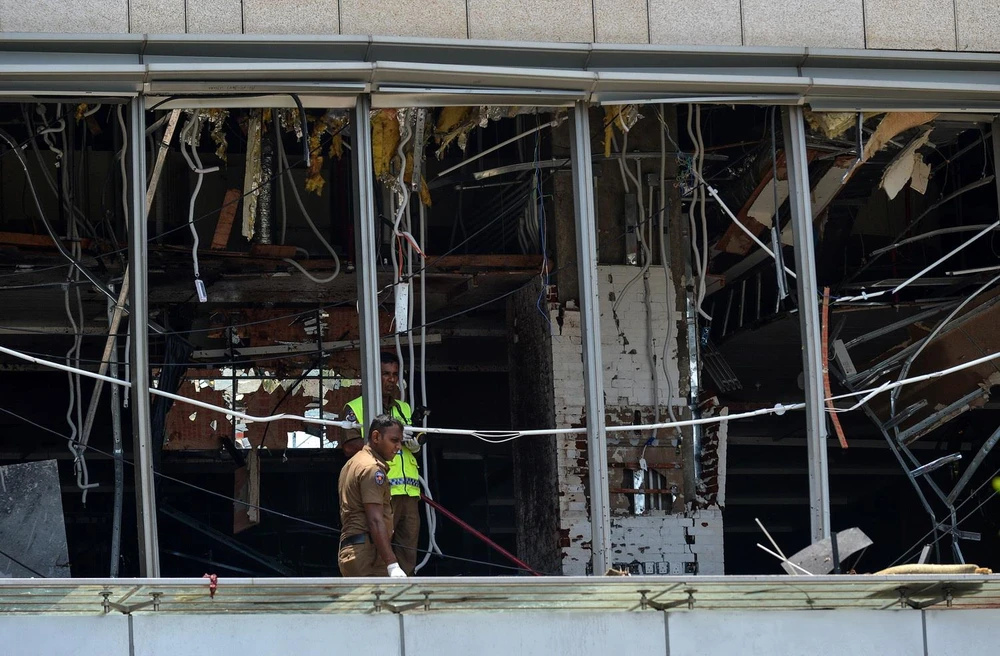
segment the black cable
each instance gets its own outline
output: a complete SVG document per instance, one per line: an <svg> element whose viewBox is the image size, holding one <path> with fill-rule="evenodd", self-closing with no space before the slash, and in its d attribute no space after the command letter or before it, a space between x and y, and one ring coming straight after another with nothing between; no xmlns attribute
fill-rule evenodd
<svg viewBox="0 0 1000 656"><path fill-rule="evenodd" d="M162 479L167 480L221 499L264 512L279 517L297 522L335 534L339 534L341 530L333 527L251 503L205 488L154 470L153 475ZM8 409L0 406L0 411L38 428L72 443L72 438L46 426L39 424ZM442 558L454 560L524 572L530 572L521 567L498 565L493 563L444 554L435 554ZM88 444L82 447L84 451L89 450L114 460L119 461L134 467L134 462L99 449ZM416 548L417 553L427 553L427 550Z"/></svg>
<svg viewBox="0 0 1000 656"><path fill-rule="evenodd" d="M116 296L108 290L107 286L99 281L79 262L65 249L58 234L53 229L45 214L31 178L30 171L22 153L17 147L16 143L5 130L0 129L0 138L8 144L10 148L15 150L15 154L25 173L28 187L45 228L60 254L72 264L97 288L116 304L118 300Z"/></svg>
<svg viewBox="0 0 1000 656"><path fill-rule="evenodd" d="M923 541L936 532L940 528L949 529L943 522L940 522L920 538L890 565L894 566L904 560L908 559L913 552L922 545ZM970 501L978 494L980 490L992 481L1000 472L1000 468L998 468L960 504L954 508L955 512L959 510ZM983 503L956 523L956 527L972 515L977 510L996 494L994 491L994 495L989 496ZM950 533L947 529L941 535L931 542L932 546Z"/></svg>
<svg viewBox="0 0 1000 656"><path fill-rule="evenodd" d="M294 391L305 379L312 367L304 368L299 377L285 390L283 395L275 404L268 415L274 415L277 410ZM273 422L267 422L261 438L257 446L258 450L263 447L270 427ZM313 367L319 367L322 373L323 358L321 353L314 361ZM324 398L320 398L319 402L322 407L325 400Z"/></svg>

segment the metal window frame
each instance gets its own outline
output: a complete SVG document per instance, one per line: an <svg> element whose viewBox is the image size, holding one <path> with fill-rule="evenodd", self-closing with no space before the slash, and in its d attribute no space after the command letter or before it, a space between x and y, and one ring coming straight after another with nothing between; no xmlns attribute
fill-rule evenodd
<svg viewBox="0 0 1000 656"><path fill-rule="evenodd" d="M0 98L54 100L67 97L132 102L132 116L142 120L144 100L178 94L203 96L201 102L243 102L235 94L266 94L256 102L276 106L287 93L300 93L307 107L338 101L360 121L372 107L487 104L522 104L573 108L575 137L580 137L589 104L652 103L764 103L783 106L794 181L795 250L800 271L810 271L811 229L804 158L794 155L801 147L801 106L808 103L816 110L928 110L1000 113L1000 56L991 54L784 48L675 47L524 43L381 37L322 37L186 36L8 34L0 36ZM574 176L584 327L588 417L603 417L598 324L593 322L596 305L592 234L593 188L589 178L589 147L575 139ZM155 500L150 493L152 466L142 458L148 454L148 409L141 410L149 382L139 375L148 356L144 339L132 340L140 467L137 471L146 575L159 575L156 554ZM829 534L828 481L825 476L821 392L816 392L816 357L811 346L804 356L808 404L813 537ZM356 232L363 272L374 273L374 206L369 178L371 148L361 148L353 161ZM375 284L362 275L360 305L365 375L376 380L380 371L372 356L378 348L377 305L373 305ZM130 257L145 265L142 147L130 148L133 218ZM593 500L595 573L606 564L605 553L610 546L606 500L600 492ZM592 490L607 490L607 468L601 462L603 425L587 433L597 460L591 467ZM141 298L132 307L132 321L144 326L148 313ZM366 407L380 407L380 386L370 385L365 397ZM144 266L134 266L133 288L137 295L145 286ZM816 321L803 314L803 340L812 334ZM799 288L802 298L815 291L815 280Z"/></svg>

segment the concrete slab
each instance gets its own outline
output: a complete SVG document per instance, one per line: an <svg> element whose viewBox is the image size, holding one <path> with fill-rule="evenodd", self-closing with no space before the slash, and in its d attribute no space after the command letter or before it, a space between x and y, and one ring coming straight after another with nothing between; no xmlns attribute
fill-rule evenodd
<svg viewBox="0 0 1000 656"><path fill-rule="evenodd" d="M958 611L942 609L924 611L926 623L926 653L935 656L963 656L973 653L981 653L996 644L996 627L1000 617L1000 609L971 609Z"/></svg>
<svg viewBox="0 0 1000 656"><path fill-rule="evenodd" d="M184 0L129 0L129 29L131 33L170 34L184 34L186 30L185 4Z"/></svg>
<svg viewBox="0 0 1000 656"><path fill-rule="evenodd" d="M661 613L600 613L584 612L562 613L506 612L456 613L404 616L403 630L407 656L465 656L471 652L479 656L574 654L579 656L617 653L627 644L629 653L646 654L666 654L666 640Z"/></svg>
<svg viewBox="0 0 1000 656"><path fill-rule="evenodd" d="M593 0L467 0L469 21L469 37L475 39L590 43L594 40Z"/></svg>
<svg viewBox="0 0 1000 656"><path fill-rule="evenodd" d="M924 653L922 624L920 613L911 610L874 612L870 610L857 611L845 610L701 612L696 611L668 613L669 651L670 656L701 656L705 654L767 654L771 656L836 653L857 656L908 656Z"/></svg>
<svg viewBox="0 0 1000 656"><path fill-rule="evenodd" d="M388 613L374 615L268 614L239 614L159 615L155 613L138 613L133 615L132 633L135 656L158 656L164 654L183 654L187 656L217 656L221 654L237 654L241 656L273 656L277 654L294 654L298 656L328 656L332 654L376 654L390 656L402 656L399 617Z"/></svg>
<svg viewBox="0 0 1000 656"><path fill-rule="evenodd" d="M688 45L742 45L743 41L740 0L686 0L682 2L675 0L648 0L651 42L657 44Z"/></svg>
<svg viewBox="0 0 1000 656"><path fill-rule="evenodd" d="M0 5L0 29L5 32L95 33L127 33L129 28L128 23L128 7L127 0L87 0L83 2L67 2L63 0L34 0L27 2L20 0L1 0Z"/></svg>
<svg viewBox="0 0 1000 656"><path fill-rule="evenodd" d="M340 12L343 34L354 35L415 36L445 38L468 38L468 30L465 0L424 0L420 2L385 2L381 0L340 0Z"/></svg>
<svg viewBox="0 0 1000 656"><path fill-rule="evenodd" d="M43 654L60 654L71 655L99 654L103 656L129 656L129 633L127 616L119 614L101 615L99 597L94 604L94 616L26 615L14 615L0 616L0 642L4 656L37 656Z"/></svg>
<svg viewBox="0 0 1000 656"><path fill-rule="evenodd" d="M1000 51L1000 4L994 0L956 0L958 44L958 50L986 52L993 52Z"/></svg>
<svg viewBox="0 0 1000 656"><path fill-rule="evenodd" d="M243 12L241 0L187 0L187 33L216 34L243 33Z"/></svg>
<svg viewBox="0 0 1000 656"><path fill-rule="evenodd" d="M243 11L244 31L249 34L311 34L334 35L339 34L338 0L243 0Z"/></svg>
<svg viewBox="0 0 1000 656"><path fill-rule="evenodd" d="M879 49L947 50L956 50L955 15L954 0L865 0L866 43L868 48Z"/></svg>
<svg viewBox="0 0 1000 656"><path fill-rule="evenodd" d="M600 43L649 43L649 24L646 0L594 0L596 41Z"/></svg>
<svg viewBox="0 0 1000 656"><path fill-rule="evenodd" d="M0 541L5 555L0 556L0 577L25 577L66 578L71 577L58 468L55 459L2 466L0 469Z"/></svg>
<svg viewBox="0 0 1000 656"><path fill-rule="evenodd" d="M860 48L865 48L864 9L862 0L743 0L742 6L744 42L748 46L766 46Z"/></svg>

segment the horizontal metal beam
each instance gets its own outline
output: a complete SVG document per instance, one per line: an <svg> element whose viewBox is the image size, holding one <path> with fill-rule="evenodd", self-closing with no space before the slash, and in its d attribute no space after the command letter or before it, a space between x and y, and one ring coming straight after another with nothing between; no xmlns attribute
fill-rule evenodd
<svg viewBox="0 0 1000 656"><path fill-rule="evenodd" d="M191 93L215 95L295 92L308 95L322 92L308 86L316 81L339 86L323 91L349 94L371 92L377 105L395 97L418 103L432 97L437 104L469 104L470 93L482 99L515 97L535 105L565 106L569 97L590 102L650 102L702 99L706 102L799 102L812 104L814 109L913 108L960 112L993 112L1000 109L1000 58L995 54L955 52L910 52L851 49L643 46L380 37L217 35L157 36L143 35L4 35L0 40L0 94L70 92L141 93L147 83L156 94Z"/></svg>
<svg viewBox="0 0 1000 656"><path fill-rule="evenodd" d="M192 352L191 358L195 360L217 358L227 358L235 354L236 360L242 357L268 355L283 355L300 353L305 354L314 354L318 351L316 343L303 342L301 343L287 343L268 346L235 348L236 349L205 349ZM360 340L343 340L339 341L330 341L322 343L323 352L351 350L356 350L360 348ZM427 335L425 339L415 335L412 340L415 345L423 344L438 344L442 342L442 335ZM385 347L393 346L395 342L392 336L380 339L380 346ZM401 344L408 344L412 339L408 336L400 336Z"/></svg>

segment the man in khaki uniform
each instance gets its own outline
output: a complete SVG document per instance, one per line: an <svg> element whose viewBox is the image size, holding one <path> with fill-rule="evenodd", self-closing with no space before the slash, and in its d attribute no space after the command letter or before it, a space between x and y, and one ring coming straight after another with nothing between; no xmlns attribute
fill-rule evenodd
<svg viewBox="0 0 1000 656"><path fill-rule="evenodd" d="M393 521L391 496L387 473L388 469L387 461L393 458L402 446L403 426L398 419L385 415L380 415L371 422L365 446L349 460L341 472L338 484L342 530L338 558L341 574L346 577L406 577L393 552L391 542Z"/></svg>

